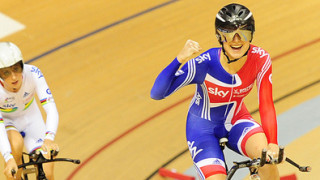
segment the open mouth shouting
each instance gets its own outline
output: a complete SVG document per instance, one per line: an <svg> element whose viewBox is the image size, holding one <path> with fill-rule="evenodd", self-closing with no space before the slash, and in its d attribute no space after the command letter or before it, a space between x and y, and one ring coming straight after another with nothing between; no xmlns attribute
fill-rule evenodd
<svg viewBox="0 0 320 180"><path fill-rule="evenodd" d="M240 49L244 46L242 45L232 45L230 46L232 49L233 50L237 51L242 50Z"/></svg>

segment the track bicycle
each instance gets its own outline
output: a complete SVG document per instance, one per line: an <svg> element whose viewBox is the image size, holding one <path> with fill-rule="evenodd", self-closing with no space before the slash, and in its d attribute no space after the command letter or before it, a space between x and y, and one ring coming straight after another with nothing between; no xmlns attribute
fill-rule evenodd
<svg viewBox="0 0 320 180"><path fill-rule="evenodd" d="M23 152L22 159L22 164L20 165L18 165L18 169L21 168L24 170L22 172L23 180L28 180L28 174L36 173L37 180L47 180L45 173L43 169L43 164L46 163L56 162L60 161L69 162L76 164L80 164L80 160L76 159L64 158L53 158L58 155L58 151L51 151L51 155L50 159L45 158L41 152L40 151L36 151L30 154ZM27 162L25 162L24 157L25 156L27 156L29 161ZM12 171L11 171L13 175L16 173L13 169ZM31 167L28 166L33 166Z"/></svg>
<svg viewBox="0 0 320 180"><path fill-rule="evenodd" d="M267 154L267 150L263 149L261 154L261 158L260 158L238 162L233 162L234 164L229 171L227 167L226 166L227 172L227 180L230 180L238 169L243 168L249 168L250 174L250 179L253 180L260 180L258 173L259 168L264 166L266 164L277 164L281 163L284 159L283 160L284 151L284 147L280 147L279 150L279 155L277 159L274 158L269 160L266 159ZM301 166L296 163L289 158L287 157L286 156L285 161L296 167L302 172L310 172L312 167L308 166ZM225 138L221 138L220 141L220 146L223 151L228 140L229 139Z"/></svg>

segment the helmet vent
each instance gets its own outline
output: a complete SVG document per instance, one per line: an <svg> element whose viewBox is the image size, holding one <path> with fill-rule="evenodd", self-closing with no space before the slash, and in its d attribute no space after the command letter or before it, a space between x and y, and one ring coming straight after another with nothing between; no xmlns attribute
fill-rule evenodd
<svg viewBox="0 0 320 180"><path fill-rule="evenodd" d="M233 17L232 16L230 12L226 12L226 16L227 14L229 17Z"/></svg>
<svg viewBox="0 0 320 180"><path fill-rule="evenodd" d="M244 12L241 10L238 15L239 16L241 16Z"/></svg>
<svg viewBox="0 0 320 180"><path fill-rule="evenodd" d="M222 10L221 8L222 14L223 14L227 12L227 10L228 9L224 8Z"/></svg>

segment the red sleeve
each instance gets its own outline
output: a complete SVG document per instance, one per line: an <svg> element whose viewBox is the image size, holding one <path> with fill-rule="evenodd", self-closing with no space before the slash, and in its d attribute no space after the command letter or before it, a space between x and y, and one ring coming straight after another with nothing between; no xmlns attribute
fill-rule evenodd
<svg viewBox="0 0 320 180"><path fill-rule="evenodd" d="M266 61L265 61L260 70L260 71L257 76L257 82L259 101L259 109L262 127L266 135L269 144L270 143L278 144L277 135L277 123L276 114L273 101L272 90L272 79L271 81L272 73L272 67L270 57L269 59L269 55Z"/></svg>

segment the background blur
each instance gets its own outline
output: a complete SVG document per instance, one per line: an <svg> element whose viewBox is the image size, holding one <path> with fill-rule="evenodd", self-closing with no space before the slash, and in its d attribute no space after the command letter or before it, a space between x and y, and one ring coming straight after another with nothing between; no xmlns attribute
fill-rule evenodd
<svg viewBox="0 0 320 180"><path fill-rule="evenodd" d="M320 87L320 37L319 32L320 0L257 0L222 0L218 1L206 0L154 0L150 1L140 0L97 0L93 1L83 0L40 0L26 1L22 0L8 1L1 0L0 13L0 41L10 41L18 45L23 53L25 62L35 65L41 69L53 94L59 111L60 121L56 141L60 146L60 157L80 158L83 164L57 163L55 169L56 179L73 179L77 180L98 179L122 180L127 179L164 179L156 173L158 168L165 166L169 169L173 168L182 173L193 167L188 151L185 136L185 120L190 100L194 92L195 86L187 86L161 102L150 99L150 90L157 75L166 65L172 61L188 39L198 41L204 50L219 46L214 29L214 18L219 9L232 2L238 2L248 7L253 13L256 23L256 30L252 43L270 52L273 62L273 79L275 107L279 116L293 109L298 115L286 116L281 124L281 137L292 139L286 146L286 154L301 165L311 165L314 170L310 173L300 173L294 167L287 164L281 165L280 172L282 176L294 174L300 179L317 179L320 175L319 139L320 135L319 97ZM259 120L257 95L255 88L245 102L255 119ZM294 137L290 134L302 134ZM1 172L0 179L5 179ZM0 167L3 170L3 162Z"/></svg>

